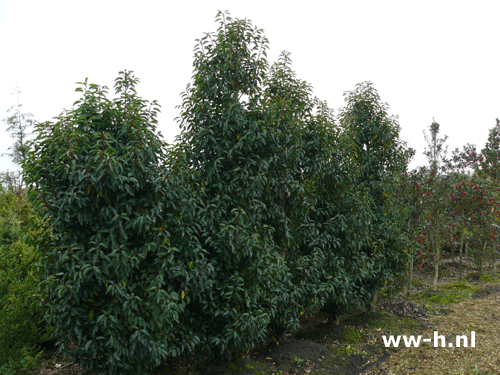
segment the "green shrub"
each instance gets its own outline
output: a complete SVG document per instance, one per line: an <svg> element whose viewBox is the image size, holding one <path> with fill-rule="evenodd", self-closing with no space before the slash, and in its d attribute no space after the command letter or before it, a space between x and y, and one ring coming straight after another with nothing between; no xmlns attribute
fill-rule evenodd
<svg viewBox="0 0 500 375"><path fill-rule="evenodd" d="M106 88L83 82L83 98L75 103L74 109L57 118L57 122L37 124L36 131L37 137L24 166L28 184L32 184L31 196L35 209L50 227L38 239L38 245L45 256L44 288L47 293L46 318L54 327L60 351L71 356L84 368L102 373L117 374L145 374L167 356L175 356L195 346L197 337L184 332L189 328L181 324L183 310L189 302L189 290L196 290L196 283L207 278L198 274L204 273L203 252L191 239L194 235L190 219L195 211L192 204L189 172L173 154L167 167L163 166L166 156L159 135L155 134L157 102L148 103L136 94L135 86L138 81L130 72L123 71L116 80L115 89L118 96L113 101L106 99ZM70 343L75 345L75 350L67 350Z"/></svg>
<svg viewBox="0 0 500 375"><path fill-rule="evenodd" d="M396 116L389 116L387 103L383 103L377 91L371 82L357 84L355 90L345 93L345 105L339 112L339 121L342 129L349 161L349 172L353 177L356 188L357 203L351 210L353 214L350 220L351 226L345 244L354 247L353 256L346 264L345 270L351 275L356 298L365 304L387 282L395 279L404 268L407 258L405 250L407 243L406 227L409 212L407 207L402 203L397 190L399 182L406 171L409 162L414 152L399 138L400 128Z"/></svg>
<svg viewBox="0 0 500 375"><path fill-rule="evenodd" d="M36 364L41 354L38 344L48 338L51 328L43 321L43 309L40 303L43 293L39 286L40 278L42 271L40 267L41 256L37 249L24 242L25 234L32 231L32 225L36 223L31 207L27 201L25 193L21 191L15 192L0 187L0 354L0 373L22 373L27 371Z"/></svg>
<svg viewBox="0 0 500 375"><path fill-rule="evenodd" d="M37 136L23 165L35 209L44 221L36 243L44 255L47 320L54 325L61 351L72 355L83 368L109 374L146 374L166 357L204 353L220 359L255 346L272 335L298 326L300 314L326 306L336 310L365 303L402 266L401 231L404 215L395 208L391 186L403 166L404 148L398 138L398 127L379 104L376 92L360 88L348 98L348 105L337 128L330 107L312 96L311 86L295 77L288 52L269 68L266 58L267 38L247 20L235 20L219 12L219 30L201 39L196 47L193 80L184 94L180 114L182 134L177 145L167 149L155 132L157 105L137 97L135 86L138 80L128 72L121 72L114 87L118 97L109 101L106 88L83 82L83 98L53 123L38 124ZM76 349L68 351L68 343L74 343Z"/></svg>
<svg viewBox="0 0 500 375"><path fill-rule="evenodd" d="M0 246L0 354L0 368L20 371L34 365L40 356L40 348L36 345L48 337L47 325L43 322L43 310L40 304L39 296L41 292L39 287L40 271L38 264L41 258L34 248L18 240L9 246Z"/></svg>
<svg viewBox="0 0 500 375"><path fill-rule="evenodd" d="M268 327L280 305L291 305L289 290L291 286L286 265L274 240L276 228L266 221L267 208L263 198L264 193L274 182L268 173L277 151L268 143L273 132L259 102L262 92L260 85L265 78L267 65L265 57L267 42L261 30L256 29L249 21L232 19L223 13L219 13L220 26L217 32L205 36L195 49L195 71L192 82L183 96L181 111L182 139L190 169L197 171L196 183L204 189L204 207L197 214L200 219L200 241L207 252L207 259L214 268L211 288L193 291L192 303L186 309L185 322L193 327L200 340L200 348L214 357L227 358L235 351L244 351L267 339L269 331Z"/></svg>
<svg viewBox="0 0 500 375"><path fill-rule="evenodd" d="M14 218L10 217L6 218L0 217L0 246L2 245L7 246L11 244L16 241L19 237L19 224Z"/></svg>
<svg viewBox="0 0 500 375"><path fill-rule="evenodd" d="M233 350L243 350L254 345L274 331L280 333L297 326L300 314L325 306L336 310L367 304L377 290L402 269L404 262L402 226L405 221L405 212L397 209L394 203L395 193L391 185L406 168L408 154L399 138L399 128L395 119L389 116L372 85L359 85L353 93L347 96L340 127L335 124L332 110L326 104L313 97L311 86L295 77L289 54L285 52L269 69L266 58L267 40L248 20L234 20L225 13L218 13L220 27L216 33L208 34L196 45L193 81L183 96L181 123L190 168L197 171L198 184L206 189L205 206L214 208L200 213L202 228L200 238L216 270L215 290L197 306L202 319L198 326L201 341L208 336L208 351L226 356Z"/></svg>
<svg viewBox="0 0 500 375"><path fill-rule="evenodd" d="M6 190L0 186L0 246L5 245L9 245L18 240L21 223L19 219L19 215L17 211L17 196L13 192Z"/></svg>
<svg viewBox="0 0 500 375"><path fill-rule="evenodd" d="M278 61L269 68L266 58L267 41L261 30L254 28L248 20L236 20L223 13L219 13L220 27L216 33L209 34L196 45L193 81L184 95L181 111L182 140L186 146L186 158L190 163L190 168L197 171L197 183L206 190L203 198L205 209L198 213L201 224L200 239L215 270L214 286L208 295L199 294L196 304L187 307L186 312L194 311L190 323L196 328L203 348L216 357L227 357L234 351L245 351L272 335L276 336L298 326L300 315L322 307L328 301L336 298L346 304L360 293L356 289L357 270L346 272L347 267L358 260L357 248L343 239L348 228L345 216L351 216L352 204L341 203L353 192L350 182L355 181L340 168L348 159L343 159L332 111L326 104L313 97L310 85L296 78L291 68L290 53L282 53ZM357 232L361 239L363 232Z"/></svg>

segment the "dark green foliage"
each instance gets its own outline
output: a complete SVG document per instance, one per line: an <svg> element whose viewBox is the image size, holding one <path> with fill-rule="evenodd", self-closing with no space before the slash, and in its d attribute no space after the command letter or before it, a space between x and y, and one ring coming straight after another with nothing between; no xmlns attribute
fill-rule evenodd
<svg viewBox="0 0 500 375"><path fill-rule="evenodd" d="M181 105L183 134L191 167L199 172L199 183L206 189L205 206L215 208L203 223L202 242L221 277L215 283L217 292L210 295L215 305L198 307L212 324L210 351L225 355L227 348L243 349L266 336L270 330L279 333L296 326L301 313L322 307L326 303L336 309L357 303L363 306L384 283L400 271L404 260L402 224L406 213L395 206L395 191L391 186L405 169L411 153L399 139L399 125L387 113L374 88L361 86L353 93L343 114L343 132L335 127L332 110L311 95L311 86L295 77L288 52L283 53L278 62L269 68L265 59L266 41L259 30L253 29L247 21L233 20L221 12L219 33L207 35L196 49L195 74ZM240 320L242 316L254 330L243 339ZM233 332L234 338L224 334L228 330ZM367 143L369 151L359 151ZM362 155L360 163L355 155Z"/></svg>
<svg viewBox="0 0 500 375"><path fill-rule="evenodd" d="M399 137L400 128L396 117L388 115L388 104L381 102L378 92L369 81L357 85L355 90L345 94L346 106L340 110L340 123L344 131L344 136L352 141L348 147L350 160L350 172L355 178L356 190L359 198L355 208L358 212L354 214L353 223L358 226L359 232L351 233L347 244L357 246L353 251L356 258L347 263L346 269L353 265L352 272L359 297L363 299L369 298L389 280L393 279L400 271L406 260L406 238L405 234L408 209L399 198L398 191L399 182L406 170L413 153Z"/></svg>
<svg viewBox="0 0 500 375"><path fill-rule="evenodd" d="M194 292L186 319L198 332L204 349L215 356L227 357L233 350L243 350L265 339L268 325L277 307L284 302L280 290L287 287L286 267L273 241L273 228L264 221L267 209L262 197L269 184L268 172L274 150L269 149L269 127L260 106L259 96L267 67L265 56L267 42L260 30L256 30L246 20L233 20L222 13L218 15L221 25L217 33L205 35L195 50L195 72L192 83L185 94L181 110L183 141L186 145L186 157L192 169L197 171L197 183L205 189L204 209L198 213L201 219L200 240L214 269L211 288Z"/></svg>
<svg viewBox="0 0 500 375"><path fill-rule="evenodd" d="M291 66L290 53L283 52L277 63L272 65L264 84L261 111L266 119L267 142L261 153L267 150L269 163L267 176L268 182L262 198L267 210L264 220L273 228L273 241L279 254L284 261L289 271L289 281L281 291L285 299L277 308L276 316L272 320L271 329L279 333L297 325L299 316L304 312L310 312L322 306L327 295L324 283L325 254L315 242L320 231L314 216L318 199L315 193L315 186L325 164L329 146L328 137L333 130L333 118L332 113L325 103L312 96L312 86L296 78Z"/></svg>
<svg viewBox="0 0 500 375"><path fill-rule="evenodd" d="M357 171L358 179L360 183L376 184L385 180L389 181L406 171L407 165L414 151L407 149L405 143L399 139L400 127L395 116L389 116L387 104L382 102L377 91L370 82L364 82L357 85L354 91L345 93L346 106L340 110L340 123L345 131L345 135L353 141L350 151L353 164ZM372 195L377 206L382 206L384 201L382 187L373 186Z"/></svg>
<svg viewBox="0 0 500 375"><path fill-rule="evenodd" d="M145 374L163 358L173 355L193 346L197 338L176 342L182 312L186 304L185 291L189 289L188 279L196 276L201 253L190 241L189 213L193 211L190 196L185 196L190 182L175 174L175 162L168 171L161 168L165 156L159 136L154 132L158 107L155 102L149 103L136 95L135 86L138 80L125 70L116 80L115 89L118 97L112 101L106 99L106 87L83 83L83 98L75 103L75 108L59 117L56 123L37 124L37 136L32 150L23 165L28 184L32 184L32 199L38 212L51 227L37 241L46 258L46 273L43 285L48 294L46 318L55 328L62 352L67 352L69 343L73 342L77 348L69 353L83 368L116 374Z"/></svg>
<svg viewBox="0 0 500 375"><path fill-rule="evenodd" d="M480 155L469 155L470 159L478 161L476 169L481 177L498 182L500 178L500 120L496 119L495 126L489 130L488 140Z"/></svg>
<svg viewBox="0 0 500 375"><path fill-rule="evenodd" d="M325 103L312 96L311 86L295 77L288 52L284 53L276 64L272 66L266 84L262 111L267 114L272 155L268 177L270 182L263 199L268 208L266 220L274 229L274 241L290 272L291 288L287 289L289 303L279 306L272 328L279 331L294 325L303 312L311 312L333 301L338 307L352 295L352 276L345 273L345 261L356 257L351 246L345 240L349 226L349 217L355 199L351 176L347 172L345 148L340 139L340 130L335 127L333 112Z"/></svg>
<svg viewBox="0 0 500 375"><path fill-rule="evenodd" d="M344 213L354 205L343 204L341 208L332 206L344 199L352 200L348 193L351 180L340 173L343 169L336 162L342 159L331 109L311 95L311 86L295 77L288 52L283 53L278 62L269 69L265 56L267 42L260 31L255 29L246 21L234 20L221 13L219 33L207 35L196 49L195 74L186 94L181 109L183 137L191 167L198 172L199 184L206 189L205 210L201 212L202 222L201 240L215 269L214 291L187 309L196 308L201 339L208 351L217 355L228 356L232 350L244 350L274 333L279 334L298 325L300 315L321 307L327 301L338 295L346 301L354 294L351 278L357 276L346 274L344 262L358 258L351 247L341 248L339 236L348 229Z"/></svg>
<svg viewBox="0 0 500 375"><path fill-rule="evenodd" d="M155 132L157 105L138 98L134 88L137 81L129 72L121 72L115 87L118 98L108 101L105 88L83 83L83 97L72 110L58 117L56 122L36 125L37 137L24 167L35 207L45 222L37 241L45 260L46 272L43 285L47 293L47 320L54 325L63 353L72 341L77 348L69 353L85 368L113 374L144 374L166 357L204 352L215 358L229 357L232 353L245 350L299 325L299 316L326 306L336 311L366 304L375 292L400 269L404 258L402 248L405 211L396 206L394 183L405 168L409 154L400 140L398 123L390 117L371 85L361 85L347 97L347 106L341 113L341 127L336 127L332 109L312 95L311 86L295 77L288 52L270 67L266 59L267 39L248 20L232 20L226 13L218 13L220 27L216 33L208 34L196 46L193 79L184 94L180 114L182 134L177 145L166 150Z"/></svg>

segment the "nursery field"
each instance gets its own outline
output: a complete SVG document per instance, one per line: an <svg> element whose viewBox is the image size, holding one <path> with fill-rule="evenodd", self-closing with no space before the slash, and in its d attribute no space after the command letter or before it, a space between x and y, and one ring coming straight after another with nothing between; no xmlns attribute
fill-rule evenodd
<svg viewBox="0 0 500 375"><path fill-rule="evenodd" d="M367 374L494 374L500 372L499 348L500 344L500 273L487 273L479 277L473 265L469 263L468 274L463 282L456 282L456 263L446 258L442 266L442 275L437 291L431 288L433 275L431 267L425 267L415 274L415 285L408 299L401 294L386 299L382 297L375 310L358 311L335 317L320 312L303 320L299 330L231 360L216 363L198 357L195 362L174 361L163 364L153 372L157 375L201 375L205 374L238 375ZM448 339L457 335L469 335L474 329L476 347L448 348L434 348L432 343L421 344L418 348L385 348L381 335L421 335L432 339L434 330ZM44 365L30 373L34 375L88 375L75 364L56 355L54 351L46 351Z"/></svg>
<svg viewBox="0 0 500 375"><path fill-rule="evenodd" d="M415 151L400 137L401 125L369 80L344 93L345 105L336 112L313 94L313 86L295 76L290 53L284 51L274 63L267 60L268 39L247 19L233 19L226 11L217 13L218 30L196 40L192 79L182 96L178 120L181 132L174 144L167 144L158 130L159 103L141 98L136 88L140 81L130 70L120 70L114 84L114 98L108 96L109 87L83 81L77 83L78 100L53 121L33 123L33 139L26 142L26 123L20 109L5 120L17 140L10 155L22 170L0 174L0 373L7 375L47 374L171 375L308 374L499 373L495 350L498 345L497 311L500 282L498 271L500 224L500 120L490 129L487 143L481 151L469 144L448 157L436 120L424 132L429 166L408 170ZM474 348L435 347L430 344L435 331L444 341L475 331ZM386 340L393 340L419 337L426 342L417 348L390 348Z"/></svg>

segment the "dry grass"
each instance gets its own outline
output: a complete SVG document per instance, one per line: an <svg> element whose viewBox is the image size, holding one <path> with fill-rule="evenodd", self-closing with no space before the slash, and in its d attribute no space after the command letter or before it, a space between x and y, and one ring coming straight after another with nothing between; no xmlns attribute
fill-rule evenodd
<svg viewBox="0 0 500 375"><path fill-rule="evenodd" d="M448 315L430 317L428 321L428 329L422 332L417 332L413 334L433 339L435 331L445 336L447 341L446 346L451 342L455 342L456 335L465 335L470 339L471 331L475 331L476 341L475 347L444 347L434 348L433 342L425 343L417 348L401 348L376 370L370 373L389 374L490 374L500 374L500 294L496 293L481 299L468 298L458 303L451 305L452 312Z"/></svg>

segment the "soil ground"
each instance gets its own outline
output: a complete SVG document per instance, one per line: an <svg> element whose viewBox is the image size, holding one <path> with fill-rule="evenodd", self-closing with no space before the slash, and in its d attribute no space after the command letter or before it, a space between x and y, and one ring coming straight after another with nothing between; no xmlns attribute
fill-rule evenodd
<svg viewBox="0 0 500 375"><path fill-rule="evenodd" d="M154 375L300 375L357 374L361 375L404 374L500 374L500 272L489 272L480 277L470 263L463 282L458 282L456 262L447 259L441 267L440 285L435 291L430 288L432 277L432 267L423 267L414 276L414 285L408 298L403 298L402 294L383 299L374 311L360 311L335 319L325 313L318 313L303 320L301 328L292 334L286 336L278 343L272 342L231 361L219 363L209 363L196 358L189 361L165 363L154 371ZM80 375L87 374L75 364L49 351L46 355L46 363L31 374L56 375ZM398 348L391 347L385 348L382 335L421 335L422 339L429 338L432 342L421 343L419 347L405 347L402 339ZM467 336L470 346L471 331L475 331L475 347L450 347L458 334ZM433 347L434 331L446 338L446 347Z"/></svg>

